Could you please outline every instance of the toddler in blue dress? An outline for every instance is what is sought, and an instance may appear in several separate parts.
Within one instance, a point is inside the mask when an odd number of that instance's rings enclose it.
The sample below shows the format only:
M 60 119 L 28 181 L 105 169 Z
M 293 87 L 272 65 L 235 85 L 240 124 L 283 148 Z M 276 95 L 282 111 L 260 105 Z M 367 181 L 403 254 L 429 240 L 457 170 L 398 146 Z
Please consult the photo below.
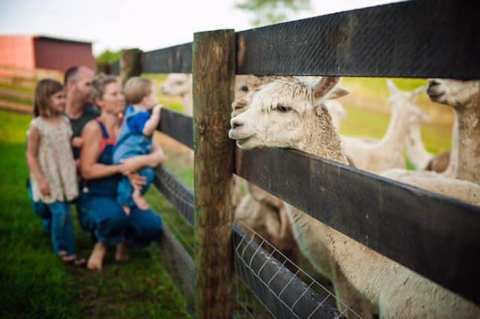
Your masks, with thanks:
M 158 126 L 160 119 L 161 106 L 157 104 L 154 85 L 150 80 L 139 77 L 133 77 L 127 81 L 124 88 L 124 92 L 127 102 L 127 107 L 120 133 L 116 142 L 113 160 L 115 164 L 123 163 L 126 159 L 133 157 L 152 153 L 153 147 L 152 136 Z M 140 209 L 145 210 L 150 208 L 143 195 L 154 180 L 155 174 L 154 168 L 150 167 L 145 167 L 137 172 L 146 179 L 146 184 L 140 189 L 132 185 L 127 176 L 122 176 L 118 184 L 117 195 L 117 199 L 127 215 L 130 213 L 131 208 L 135 205 Z

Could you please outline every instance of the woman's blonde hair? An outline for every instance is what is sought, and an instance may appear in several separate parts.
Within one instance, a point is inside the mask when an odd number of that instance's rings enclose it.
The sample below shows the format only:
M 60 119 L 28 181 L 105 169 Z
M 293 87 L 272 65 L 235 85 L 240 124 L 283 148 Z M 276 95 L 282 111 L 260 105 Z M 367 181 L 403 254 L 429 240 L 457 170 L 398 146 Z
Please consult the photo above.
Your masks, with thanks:
M 34 109 L 33 111 L 34 117 L 43 116 L 48 117 L 52 116 L 52 111 L 49 106 L 51 96 L 59 92 L 63 91 L 63 85 L 59 82 L 55 80 L 51 79 L 44 79 L 39 81 L 36 87 L 34 101 Z
M 102 99 L 105 93 L 107 85 L 118 82 L 118 81 L 117 77 L 110 75 L 106 75 L 102 73 L 101 73 L 96 76 L 92 82 L 92 86 L 91 97 L 92 102 L 95 103 L 97 99 Z
M 152 81 L 148 79 L 139 77 L 132 77 L 125 83 L 124 90 L 125 97 L 128 104 L 137 104 L 141 102 L 143 98 L 151 94 L 152 90 Z

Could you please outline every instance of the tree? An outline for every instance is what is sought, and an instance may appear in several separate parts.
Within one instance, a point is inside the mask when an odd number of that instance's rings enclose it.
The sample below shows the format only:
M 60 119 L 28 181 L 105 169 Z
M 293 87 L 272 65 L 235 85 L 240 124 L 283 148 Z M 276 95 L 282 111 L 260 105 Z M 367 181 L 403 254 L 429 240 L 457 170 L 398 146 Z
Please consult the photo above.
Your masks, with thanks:
M 310 10 L 311 8 L 310 0 L 237 0 L 235 3 L 235 8 L 251 13 L 253 16 L 252 20 L 250 21 L 253 26 L 257 26 L 282 22 L 288 19 L 290 13 L 296 13 L 303 11 Z
M 121 50 L 117 51 L 111 51 L 107 49 L 108 50 L 104 50 L 103 52 L 96 56 L 96 60 L 97 64 L 107 64 L 112 63 L 119 60 L 121 56 Z

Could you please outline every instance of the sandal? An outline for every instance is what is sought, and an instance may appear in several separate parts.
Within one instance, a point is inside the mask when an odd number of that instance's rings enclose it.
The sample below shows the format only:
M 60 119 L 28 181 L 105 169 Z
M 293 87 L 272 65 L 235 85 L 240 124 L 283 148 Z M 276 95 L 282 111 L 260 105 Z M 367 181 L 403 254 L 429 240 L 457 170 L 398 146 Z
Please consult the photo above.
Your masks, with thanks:
M 61 260 L 65 263 L 68 264 L 74 263 L 75 259 L 76 261 L 76 256 L 74 255 L 60 255 Z
M 75 258 L 75 260 L 73 262 L 74 265 L 78 267 L 82 267 L 82 268 L 86 266 L 87 263 L 85 259 L 83 258 Z
M 75 266 L 82 267 L 84 267 L 86 264 L 86 260 L 83 258 L 79 258 L 75 255 L 70 255 L 66 252 L 64 251 L 60 251 L 58 254 L 62 261 L 63 262 L 66 264 L 71 264 Z

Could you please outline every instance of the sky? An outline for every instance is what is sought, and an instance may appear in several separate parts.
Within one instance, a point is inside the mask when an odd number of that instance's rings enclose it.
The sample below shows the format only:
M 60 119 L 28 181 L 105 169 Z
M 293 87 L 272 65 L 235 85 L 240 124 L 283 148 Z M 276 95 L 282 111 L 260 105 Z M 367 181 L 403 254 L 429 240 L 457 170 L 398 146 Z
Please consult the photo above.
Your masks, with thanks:
M 106 49 L 139 48 L 145 51 L 167 47 L 192 41 L 194 32 L 222 29 L 246 30 L 252 27 L 250 23 L 251 17 L 246 13 L 234 7 L 235 0 L 208 0 L 198 1 L 176 0 L 167 1 L 163 0 L 60 0 L 0 0 L 0 34 L 46 35 L 63 38 L 90 41 L 94 43 L 94 53 L 97 54 Z M 303 12 L 291 17 L 293 20 L 363 7 L 395 2 L 394 0 L 311 0 L 311 11 Z

